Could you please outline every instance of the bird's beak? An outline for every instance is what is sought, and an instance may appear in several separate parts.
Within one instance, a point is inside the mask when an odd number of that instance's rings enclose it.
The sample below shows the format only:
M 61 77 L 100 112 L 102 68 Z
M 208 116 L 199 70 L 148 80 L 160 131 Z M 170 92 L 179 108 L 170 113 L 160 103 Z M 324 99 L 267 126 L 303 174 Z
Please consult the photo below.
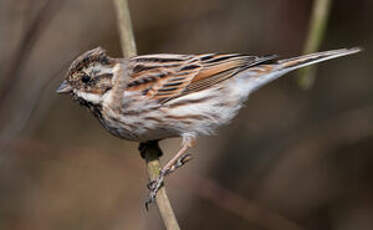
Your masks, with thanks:
M 66 94 L 72 92 L 73 89 L 72 88 L 66 80 L 64 80 L 57 89 L 56 92 L 59 94 Z

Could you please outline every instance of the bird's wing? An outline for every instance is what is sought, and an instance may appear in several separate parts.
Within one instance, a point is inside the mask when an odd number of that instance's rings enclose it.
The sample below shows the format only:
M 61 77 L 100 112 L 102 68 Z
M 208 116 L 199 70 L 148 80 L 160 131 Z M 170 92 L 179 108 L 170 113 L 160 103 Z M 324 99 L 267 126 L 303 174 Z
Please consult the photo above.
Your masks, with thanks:
M 277 56 L 268 56 L 262 57 L 250 56 L 239 54 L 212 54 L 192 55 L 160 54 L 152 55 L 138 56 L 130 59 L 128 67 L 131 79 L 128 83 L 126 91 L 141 91 L 144 96 L 164 102 L 191 93 L 212 87 L 221 82 L 234 76 L 238 73 L 250 67 L 273 60 Z

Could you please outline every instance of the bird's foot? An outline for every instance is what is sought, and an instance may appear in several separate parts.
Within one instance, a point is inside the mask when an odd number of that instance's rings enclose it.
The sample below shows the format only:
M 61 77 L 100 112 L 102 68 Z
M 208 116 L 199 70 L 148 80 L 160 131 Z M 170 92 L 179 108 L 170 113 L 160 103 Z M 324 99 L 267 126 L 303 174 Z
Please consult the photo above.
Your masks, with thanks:
M 180 168 L 185 164 L 191 160 L 192 160 L 192 155 L 190 154 L 185 154 L 181 156 L 174 165 L 173 165 L 168 169 L 165 170 L 165 175 L 168 175 L 174 172 L 179 168 Z
M 147 187 L 150 191 L 149 196 L 145 203 L 146 210 L 148 210 L 150 204 L 154 202 L 156 197 L 159 190 L 164 184 L 164 177 L 172 173 L 177 169 L 181 167 L 186 163 L 192 159 L 192 158 L 191 154 L 184 154 L 184 155 L 180 157 L 176 163 L 169 168 L 167 169 L 161 169 L 160 174 L 157 179 L 153 180 L 149 183 L 148 182 Z
M 157 194 L 159 190 L 164 184 L 164 178 L 166 175 L 166 173 L 163 169 L 162 171 L 161 169 L 160 174 L 157 179 L 153 180 L 149 183 L 148 182 L 147 187 L 150 191 L 148 199 L 145 202 L 145 207 L 147 211 L 149 209 L 149 205 L 154 202 Z

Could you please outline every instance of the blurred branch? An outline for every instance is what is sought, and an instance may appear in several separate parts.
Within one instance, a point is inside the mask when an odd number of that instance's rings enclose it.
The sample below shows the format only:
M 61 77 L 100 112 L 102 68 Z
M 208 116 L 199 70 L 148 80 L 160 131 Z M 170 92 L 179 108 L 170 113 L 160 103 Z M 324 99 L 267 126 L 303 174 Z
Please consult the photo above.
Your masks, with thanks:
M 57 11 L 65 1 L 51 0 L 47 0 L 46 2 L 31 21 L 30 23 L 27 23 L 25 30 L 26 31 L 21 39 L 20 44 L 17 48 L 9 68 L 4 76 L 0 90 L 0 113 L 7 114 L 7 121 L 0 133 L 0 150 L 3 150 L 11 139 L 17 136 L 25 127 L 42 94 L 50 79 L 43 80 L 40 78 L 36 78 L 34 83 L 33 94 L 27 97 L 27 103 L 25 103 L 21 106 L 18 107 L 23 108 L 12 115 L 12 107 L 6 105 L 15 86 L 17 86 L 20 79 L 22 77 L 21 72 L 24 66 L 32 52 L 33 47 L 40 37 L 43 31 L 45 31 L 51 21 L 57 15 Z M 17 103 L 13 101 L 12 103 Z
M 283 230 L 281 229 L 292 230 L 302 230 L 303 228 L 297 224 L 276 213 L 266 209 L 262 207 L 254 202 L 250 202 L 241 196 L 223 187 L 211 180 L 207 178 L 195 176 L 191 176 L 192 185 L 185 189 L 186 191 L 195 193 L 197 195 L 211 202 L 218 207 L 230 212 L 253 224 L 260 227 L 260 229 Z M 202 183 L 203 185 L 203 189 L 199 188 Z
M 136 47 L 132 25 L 130 14 L 130 13 L 127 0 L 114 0 L 115 6 L 117 13 L 117 18 L 119 29 L 120 36 L 121 40 L 122 51 L 124 56 L 127 57 L 135 56 L 137 54 Z
M 57 10 L 64 1 L 52 0 L 48 0 L 45 4 L 39 11 L 33 20 L 29 24 L 26 29 L 26 31 L 15 53 L 13 60 L 9 69 L 3 80 L 1 89 L 0 94 L 0 107 L 2 106 L 7 96 L 13 89 L 17 85 L 17 81 L 19 80 L 21 71 L 23 66 L 28 59 L 31 53 L 32 48 L 42 33 L 47 27 L 47 25 L 51 22 L 53 17 L 57 15 Z
M 329 14 L 331 8 L 332 0 L 315 0 L 313 4 L 313 9 L 306 42 L 303 53 L 308 54 L 314 52 L 318 50 L 324 37 L 325 32 L 328 18 Z M 297 81 L 299 86 L 303 89 L 308 89 L 312 87 L 315 79 L 316 66 L 311 66 L 298 70 L 298 76 Z
M 123 55 L 126 57 L 136 56 L 136 48 L 130 16 L 130 13 L 127 0 L 114 0 L 115 6 L 117 13 L 117 18 L 120 32 Z M 166 191 L 165 186 L 162 186 L 158 192 L 156 197 L 156 201 L 160 214 L 165 225 L 167 230 L 168 229 L 176 230 L 180 229 L 175 215 L 168 197 Z M 145 160 L 146 160 L 147 170 L 150 181 L 156 179 L 159 175 L 161 168 L 159 157 L 163 154 L 158 144 L 158 140 L 154 142 L 145 143 L 143 151 Z

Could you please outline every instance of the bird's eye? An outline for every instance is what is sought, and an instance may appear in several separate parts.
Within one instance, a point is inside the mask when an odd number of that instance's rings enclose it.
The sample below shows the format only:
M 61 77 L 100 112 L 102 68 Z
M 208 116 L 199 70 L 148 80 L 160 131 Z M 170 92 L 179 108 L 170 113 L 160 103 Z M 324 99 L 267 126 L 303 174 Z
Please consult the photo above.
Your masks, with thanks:
M 88 83 L 91 79 L 91 77 L 87 75 L 83 75 L 81 79 L 83 83 Z

